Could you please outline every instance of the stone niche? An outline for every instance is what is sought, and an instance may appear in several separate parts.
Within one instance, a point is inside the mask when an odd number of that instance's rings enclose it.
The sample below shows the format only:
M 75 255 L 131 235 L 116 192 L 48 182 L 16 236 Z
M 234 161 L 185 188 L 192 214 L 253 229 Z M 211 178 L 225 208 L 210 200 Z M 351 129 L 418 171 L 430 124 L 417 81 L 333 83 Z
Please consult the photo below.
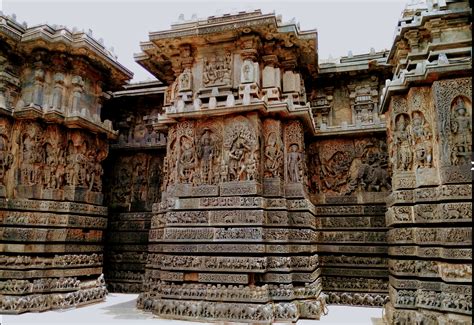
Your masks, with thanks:
M 29 29 L 19 25 L 10 19 L 2 17 L 6 26 L 0 33 L 1 80 L 0 98 L 0 314 L 10 314 L 73 307 L 104 300 L 107 291 L 102 273 L 103 257 L 102 237 L 107 224 L 107 208 L 103 206 L 102 163 L 108 153 L 108 139 L 117 136 L 109 121 L 100 121 L 101 100 L 107 97 L 104 91 L 113 89 L 131 77 L 130 72 L 121 68 L 100 53 L 92 60 L 64 50 L 69 43 L 90 37 L 83 34 L 68 38 L 68 30 L 60 32 L 47 26 L 40 26 Z M 44 38 L 46 34 L 54 34 L 57 42 L 49 43 Z M 93 50 L 85 46 L 82 51 Z M 15 37 L 23 34 L 29 37 Z
M 150 46 L 143 47 L 144 53 L 137 56 L 137 61 L 170 85 L 166 91 L 164 113 L 157 116 L 154 125 L 159 129 L 167 129 L 167 145 L 163 168 L 162 201 L 154 205 L 149 236 L 149 252 L 145 275 L 144 290 L 138 300 L 138 307 L 164 318 L 265 323 L 277 321 L 295 321 L 300 318 L 319 319 L 325 312 L 325 297 L 321 292 L 319 260 L 314 243 L 318 240 L 318 218 L 308 196 L 304 133 L 314 131 L 311 113 L 305 99 L 303 80 L 296 68 L 296 61 L 307 60 L 306 71 L 313 73 L 316 51 L 300 52 L 300 48 L 314 48 L 315 32 L 302 32 L 292 23 L 286 25 L 273 15 L 264 15 L 256 11 L 251 13 L 233 15 L 215 20 L 211 17 L 201 25 L 211 34 L 193 39 L 184 35 L 178 41 L 166 32 L 150 34 Z M 160 67 L 161 63 L 169 54 L 176 79 Z M 182 26 L 177 25 L 172 36 L 180 35 Z M 243 33 L 226 32 L 229 26 Z M 278 26 L 287 26 L 287 32 L 279 32 Z M 172 49 L 182 49 L 178 56 L 172 53 Z

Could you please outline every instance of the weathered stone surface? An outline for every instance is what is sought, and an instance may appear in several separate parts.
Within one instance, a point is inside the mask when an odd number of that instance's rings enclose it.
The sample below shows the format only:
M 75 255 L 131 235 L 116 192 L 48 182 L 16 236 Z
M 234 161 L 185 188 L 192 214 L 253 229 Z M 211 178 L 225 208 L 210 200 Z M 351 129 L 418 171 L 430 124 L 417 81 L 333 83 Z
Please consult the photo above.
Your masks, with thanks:
M 17 24 L 13 19 L 2 15 L 1 20 L 5 23 L 0 33 L 0 171 L 0 313 L 5 314 L 73 307 L 103 300 L 107 292 L 103 275 L 103 235 L 107 225 L 107 207 L 103 205 L 102 164 L 108 153 L 108 140 L 116 137 L 117 133 L 112 127 L 111 120 L 101 120 L 102 103 L 110 91 L 116 90 L 133 75 L 123 67 L 88 35 L 43 25 L 30 28 Z
M 466 2 L 458 4 L 457 26 L 447 39 L 443 27 L 451 23 L 453 17 L 449 15 L 452 4 L 428 7 L 407 7 L 403 17 L 405 27 L 399 29 L 388 61 L 399 71 L 386 85 L 382 99 L 382 111 L 386 111 L 388 144 L 393 171 L 392 183 L 393 191 L 387 202 L 386 224 L 391 228 L 387 233 L 389 259 L 390 285 L 389 290 L 390 302 L 385 306 L 386 322 L 395 324 L 412 323 L 449 323 L 466 324 L 472 321 L 472 294 L 470 284 L 472 280 L 472 227 L 468 226 L 472 219 L 472 204 L 468 200 L 472 194 L 472 175 L 469 171 L 472 157 L 472 108 L 471 104 L 472 88 L 471 78 L 463 77 L 471 65 L 471 58 L 465 57 L 463 41 L 471 9 Z M 437 52 L 437 60 L 429 61 L 426 48 L 438 48 L 442 37 L 444 44 Z M 421 42 L 421 30 L 425 30 L 431 42 Z M 423 19 L 435 12 L 438 19 Z M 406 65 L 408 61 L 417 68 L 411 69 Z M 422 81 L 424 86 L 415 85 L 415 80 Z M 448 71 L 451 77 L 445 77 Z M 444 54 L 449 51 L 449 58 Z
M 318 319 L 327 312 L 326 304 L 384 306 L 386 324 L 470 324 L 472 320 L 472 202 L 472 103 L 470 6 L 467 1 L 433 1 L 408 4 L 399 22 L 391 50 L 342 57 L 332 61 L 318 60 L 316 31 L 301 31 L 297 24 L 257 10 L 176 23 L 169 31 L 153 32 L 134 59 L 160 79 L 122 86 L 131 76 L 102 45 L 87 34 L 49 26 L 25 27 L 10 17 L 1 16 L 0 43 L 0 312 L 8 314 L 78 306 L 104 299 L 106 292 L 102 266 L 109 291 L 141 293 L 137 306 L 162 318 L 262 324 L 296 321 L 300 318 Z

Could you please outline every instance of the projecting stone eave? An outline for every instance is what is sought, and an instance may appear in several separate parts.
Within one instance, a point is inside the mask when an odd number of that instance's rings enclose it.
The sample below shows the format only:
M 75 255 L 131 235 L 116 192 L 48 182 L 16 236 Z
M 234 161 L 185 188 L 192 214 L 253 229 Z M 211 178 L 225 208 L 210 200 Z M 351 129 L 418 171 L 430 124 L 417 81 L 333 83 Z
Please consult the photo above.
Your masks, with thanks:
M 0 14 L 0 40 L 4 41 L 12 47 L 16 45 L 21 39 L 22 35 L 25 31 L 25 27 L 21 25 L 17 22 L 9 17 Z
M 405 93 L 412 87 L 432 84 L 434 81 L 443 79 L 467 77 L 472 76 L 472 61 L 467 62 L 460 62 L 448 64 L 436 64 L 427 65 L 422 72 L 403 76 L 403 78 L 390 81 L 388 80 L 382 92 L 379 109 L 379 113 L 382 114 L 388 110 L 391 96 L 402 93 Z
M 118 89 L 133 77 L 133 73 L 117 61 L 115 57 L 102 45 L 92 37 L 83 32 L 71 32 L 65 28 L 55 29 L 47 25 L 41 25 L 27 29 L 21 38 L 19 45 L 20 50 L 25 53 L 31 53 L 34 49 L 39 48 L 45 49 L 51 51 L 57 51 L 73 55 L 84 56 L 93 63 L 99 67 L 105 72 L 109 73 L 110 89 Z
M 263 100 L 257 100 L 249 104 L 237 104 L 230 109 L 224 105 L 219 105 L 216 107 L 211 109 L 207 108 L 203 110 L 197 110 L 177 112 L 168 112 L 159 115 L 157 129 L 164 129 L 169 125 L 177 123 L 184 119 L 190 119 L 211 118 L 229 115 L 233 115 L 239 113 L 258 112 L 261 116 L 272 117 L 278 116 L 280 118 L 285 120 L 298 119 L 304 124 L 304 132 L 313 137 L 317 132 L 315 128 L 314 118 L 310 110 L 309 104 L 305 105 L 291 105 L 286 101 L 270 103 Z
M 400 18 L 393 38 L 392 45 L 388 55 L 387 61 L 389 62 L 393 60 L 398 49 L 399 41 L 404 38 L 406 33 L 413 30 L 418 30 L 423 27 L 430 20 L 439 18 L 443 18 L 443 20 L 447 20 L 459 18 L 464 17 L 471 17 L 472 13 L 472 8 L 469 7 L 465 8 L 449 9 L 433 10 L 429 11 L 427 10 L 421 11 L 419 15 L 415 15 L 411 17 L 405 17 Z
M 367 53 L 367 54 L 354 55 L 353 57 L 345 56 L 338 59 L 337 62 L 323 62 L 319 64 L 319 77 L 325 77 L 325 75 L 334 73 L 338 74 L 360 72 L 377 70 L 390 72 L 392 66 L 387 63 L 387 56 L 390 51 L 386 50 L 371 54 Z
M 281 41 L 284 49 L 298 48 L 297 58 L 300 66 L 307 70 L 310 75 L 315 77 L 318 72 L 317 39 L 317 30 L 300 31 L 299 26 L 295 23 L 282 23 L 275 14 L 261 14 L 259 10 L 248 15 L 244 13 L 233 15 L 225 15 L 221 17 L 211 17 L 205 20 L 172 25 L 170 30 L 149 33 L 149 41 L 140 43 L 142 52 L 134 56 L 137 63 L 142 66 L 166 84 L 172 83 L 178 74 L 173 68 L 181 57 L 181 51 L 180 46 L 191 45 L 192 49 L 192 56 L 195 57 L 196 49 L 202 48 L 208 45 L 222 42 L 235 41 L 241 36 L 257 34 L 265 41 Z
M 135 62 L 151 73 L 153 75 L 165 85 L 169 85 L 174 81 L 174 77 L 169 77 L 171 76 L 163 71 L 169 71 L 171 68 L 171 63 L 169 62 L 167 63 L 168 69 L 164 69 L 157 66 L 154 60 L 152 60 L 151 55 L 144 52 L 134 53 L 134 58 Z M 149 43 L 148 41 L 143 43 Z

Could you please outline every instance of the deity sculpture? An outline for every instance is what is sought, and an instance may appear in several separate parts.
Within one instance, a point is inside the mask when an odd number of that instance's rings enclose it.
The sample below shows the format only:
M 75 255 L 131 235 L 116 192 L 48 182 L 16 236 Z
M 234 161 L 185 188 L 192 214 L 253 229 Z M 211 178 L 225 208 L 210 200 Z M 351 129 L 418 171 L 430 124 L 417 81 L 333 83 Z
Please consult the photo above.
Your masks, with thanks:
M 194 175 L 194 169 L 196 162 L 195 154 L 195 150 L 192 139 L 183 136 L 181 139 L 181 153 L 179 159 L 179 171 L 180 181 L 184 183 L 192 183 Z
M 133 187 L 131 200 L 132 202 L 143 201 L 146 199 L 146 172 L 145 167 L 142 161 L 138 160 L 135 165 L 135 167 L 133 173 Z
M 215 56 L 208 58 L 204 58 L 203 63 L 204 68 L 203 73 L 203 82 L 205 86 L 211 86 L 221 84 L 225 85 L 231 82 L 230 74 L 231 64 L 231 59 L 232 57 L 230 53 L 226 53 L 228 54 Z
M 31 133 L 27 133 L 24 135 L 22 149 L 21 175 L 21 183 L 25 185 L 33 185 L 37 184 L 39 172 L 40 172 L 35 166 L 36 162 L 41 161 L 41 157 L 42 150 L 40 150 L 40 146 L 36 138 L 37 138 L 36 129 L 33 129 Z
M 74 87 L 73 89 L 72 96 L 72 104 L 71 106 L 72 112 L 79 112 L 81 108 L 80 106 L 81 104 L 82 94 L 83 92 L 84 82 L 80 76 L 74 76 L 72 79 L 72 83 Z
M 233 143 L 229 153 L 229 181 L 241 180 L 239 175 L 243 175 L 243 171 L 246 167 L 245 163 L 246 153 L 250 151 L 251 149 L 246 140 L 244 136 L 243 131 L 241 131 Z
M 197 154 L 200 161 L 201 181 L 206 184 L 212 183 L 213 179 L 213 161 L 215 154 L 215 142 L 212 137 L 212 134 L 209 128 L 205 128 L 203 133 L 199 141 Z
M 8 141 L 5 136 L 0 136 L 0 186 L 5 185 L 5 176 L 6 172 L 10 167 L 13 161 L 13 155 L 9 152 L 8 147 Z
M 61 73 L 56 73 L 54 76 L 54 81 L 55 83 L 53 91 L 52 107 L 53 109 L 62 110 L 62 101 L 63 91 L 64 75 Z
M 246 82 L 252 82 L 254 79 L 254 69 L 252 61 L 248 60 L 247 60 L 243 62 L 242 69 L 241 68 L 242 73 L 241 78 L 241 82 L 245 83 Z
M 271 132 L 268 137 L 264 152 L 265 158 L 265 172 L 266 176 L 271 177 L 278 177 L 280 172 L 281 161 L 283 157 L 283 153 L 277 141 L 277 136 L 275 132 Z
M 191 71 L 188 67 L 187 69 L 186 67 L 179 77 L 178 82 L 178 90 L 180 91 L 187 90 L 191 89 L 191 84 L 192 76 Z
M 247 163 L 246 172 L 246 180 L 250 181 L 258 179 L 257 178 L 257 162 L 255 158 L 249 152 L 249 156 L 250 156 Z
M 414 145 L 414 153 L 415 151 L 414 160 L 415 158 L 417 168 L 431 167 L 432 163 L 432 152 L 431 135 L 428 127 L 425 123 L 421 113 L 413 115 L 412 127 L 412 131 L 415 144 Z
M 222 160 L 220 167 L 220 181 L 223 182 L 227 182 L 228 180 L 228 173 L 229 169 L 227 164 L 226 164 L 224 160 Z
M 44 79 L 45 75 L 44 70 L 40 69 L 36 69 L 34 75 L 35 79 L 33 89 L 33 95 L 32 104 L 40 106 L 42 106 L 43 100 L 44 83 Z
M 44 169 L 44 187 L 47 188 L 52 188 L 55 181 L 53 180 L 55 177 L 55 171 L 57 164 L 56 154 L 52 144 L 48 143 L 45 146 L 45 153 L 46 157 Z
M 396 148 L 396 164 L 395 162 L 396 169 L 407 171 L 411 168 L 412 160 L 412 155 L 410 139 L 412 135 L 407 127 L 407 122 L 405 122 L 405 115 L 401 114 L 398 119 L 396 123 L 396 129 L 394 132 L 394 145 Z
M 471 140 L 472 128 L 471 119 L 468 113 L 465 105 L 463 100 L 460 96 L 456 102 L 452 116 L 451 120 L 452 144 L 452 153 L 451 158 L 452 164 L 457 165 L 469 162 L 472 149 L 472 138 Z
M 291 144 L 289 149 L 287 165 L 288 167 L 288 179 L 290 183 L 294 183 L 302 181 L 301 176 L 302 176 L 300 171 L 302 168 L 301 169 L 302 160 L 302 156 L 300 152 L 299 153 L 299 148 L 298 144 Z

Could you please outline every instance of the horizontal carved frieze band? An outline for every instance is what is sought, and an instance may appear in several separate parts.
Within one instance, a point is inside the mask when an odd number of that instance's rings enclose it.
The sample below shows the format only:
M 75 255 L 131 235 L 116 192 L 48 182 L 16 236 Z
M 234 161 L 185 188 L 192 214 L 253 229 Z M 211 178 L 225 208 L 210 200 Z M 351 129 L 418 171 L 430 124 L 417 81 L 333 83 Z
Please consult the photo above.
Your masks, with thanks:
M 29 311 L 38 312 L 53 309 L 63 309 L 73 307 L 75 307 L 94 302 L 102 301 L 105 297 L 107 293 L 105 286 L 100 286 L 100 287 L 78 290 L 66 293 L 36 294 L 32 294 L 24 296 L 9 296 L 5 295 L 0 297 L 0 311 L 4 314 L 17 314 Z
M 107 216 L 107 207 L 96 205 L 92 205 L 83 203 L 62 201 L 46 201 L 38 200 L 16 199 L 11 199 L 7 200 L 0 197 L 0 209 L 7 210 L 37 211 L 46 212 L 51 212 L 92 215 L 96 215 Z
M 0 269 L 13 269 L 26 270 L 31 268 L 36 269 L 45 269 L 64 268 L 88 266 L 97 266 L 102 264 L 103 255 L 94 253 L 89 255 L 81 254 L 77 254 L 56 255 L 53 257 L 45 257 L 22 255 L 0 255 Z
M 38 226 L 78 228 L 105 229 L 107 226 L 107 219 L 102 217 L 94 216 L 94 217 L 69 214 L 63 214 L 43 212 L 19 211 L 0 211 L 0 224 L 6 226 L 18 226 L 22 225 L 29 226 Z
M 466 315 L 462 315 L 458 313 L 452 313 L 448 311 L 439 312 L 439 311 L 425 309 L 418 307 L 416 310 L 412 309 L 404 309 L 400 308 L 394 309 L 392 304 L 390 301 L 386 306 L 386 320 L 394 323 L 399 322 L 404 322 L 408 324 L 414 323 L 416 321 L 425 323 L 430 322 L 434 322 L 438 324 L 445 324 L 454 323 L 460 325 L 472 325 L 472 316 Z
M 472 315 L 472 299 L 470 295 L 457 292 L 439 292 L 432 290 L 419 289 L 415 290 L 396 290 L 390 287 L 389 292 L 390 299 L 395 307 L 411 309 L 422 308 L 433 310 L 446 311 Z
M 452 223 L 457 222 L 472 222 L 472 202 L 450 202 L 452 203 L 430 204 L 418 204 L 414 206 L 397 206 L 389 207 L 386 214 L 386 220 L 388 225 L 406 223 L 439 223 L 448 222 Z
M 426 258 L 436 258 L 449 259 L 464 260 L 468 260 L 472 259 L 472 248 L 445 247 L 431 247 L 409 246 L 392 246 L 387 249 L 390 256 L 414 256 Z
M 4 227 L 0 229 L 0 237 L 6 242 L 101 242 L 103 232 L 100 230 L 89 230 L 78 228 L 57 229 L 37 228 Z
M 5 280 L 10 279 L 29 279 L 45 277 L 76 277 L 94 275 L 100 275 L 102 272 L 102 266 L 90 266 L 92 267 L 64 268 L 48 269 L 26 270 L 11 270 L 13 269 L 0 270 L 0 278 Z
M 176 228 L 154 229 L 150 230 L 149 241 L 154 242 L 159 241 L 163 242 L 172 241 L 180 242 L 185 241 L 243 241 L 274 241 L 297 242 L 306 242 L 317 241 L 321 234 L 311 229 L 262 228 L 260 227 L 233 227 L 231 228 Z
M 361 306 L 379 306 L 381 307 L 387 303 L 389 299 L 388 295 L 384 294 L 365 293 L 347 292 L 328 292 L 328 304 L 342 305 Z
M 318 255 L 311 256 L 273 257 L 230 257 L 208 256 L 194 256 L 170 255 L 148 254 L 148 263 L 150 267 L 165 269 L 176 270 L 182 269 L 189 270 L 212 270 L 216 269 L 221 271 L 246 270 L 252 270 L 252 272 L 263 272 L 269 270 L 289 271 L 294 270 L 314 270 L 318 265 Z
M 285 300 L 302 299 L 317 296 L 321 288 L 320 281 L 309 283 L 302 287 L 295 286 L 292 284 L 265 284 L 261 286 L 255 286 L 251 287 L 243 285 L 223 284 L 189 284 L 185 283 L 181 284 L 167 283 L 159 281 L 149 285 L 148 289 L 155 294 L 155 297 L 161 297 L 169 299 L 178 298 L 213 301 L 231 301 L 254 302 L 268 302 L 272 300 Z
M 472 196 L 472 184 L 449 184 L 447 185 L 443 185 L 436 187 L 426 187 L 414 189 L 393 191 L 387 198 L 387 205 L 414 203 L 434 202 L 441 201 L 446 201 L 469 200 Z
M 215 242 L 217 243 L 200 243 L 199 245 L 177 244 L 155 244 L 151 243 L 149 247 L 150 252 L 184 253 L 209 253 L 213 252 L 220 253 L 232 253 L 236 252 L 241 253 L 241 252 L 252 253 L 279 253 L 283 254 L 288 253 L 313 253 L 317 251 L 317 246 L 312 244 L 299 244 L 295 245 L 289 244 L 257 244 L 259 243 L 251 244 L 221 243 Z
M 400 260 L 390 259 L 388 264 L 390 273 L 396 276 L 424 277 L 433 278 L 440 278 L 446 282 L 472 282 L 472 265 L 465 263 L 452 263 L 437 261 L 415 260 Z
M 449 228 L 417 228 L 397 228 L 389 230 L 387 238 L 388 242 L 392 244 L 407 244 L 430 245 L 465 246 L 469 246 L 472 242 L 472 228 L 465 227 Z
M 322 279 L 323 286 L 325 291 L 350 291 L 373 292 L 388 292 L 388 281 L 385 279 L 377 279 L 362 277 L 357 278 L 351 277 L 341 277 L 323 276 Z

